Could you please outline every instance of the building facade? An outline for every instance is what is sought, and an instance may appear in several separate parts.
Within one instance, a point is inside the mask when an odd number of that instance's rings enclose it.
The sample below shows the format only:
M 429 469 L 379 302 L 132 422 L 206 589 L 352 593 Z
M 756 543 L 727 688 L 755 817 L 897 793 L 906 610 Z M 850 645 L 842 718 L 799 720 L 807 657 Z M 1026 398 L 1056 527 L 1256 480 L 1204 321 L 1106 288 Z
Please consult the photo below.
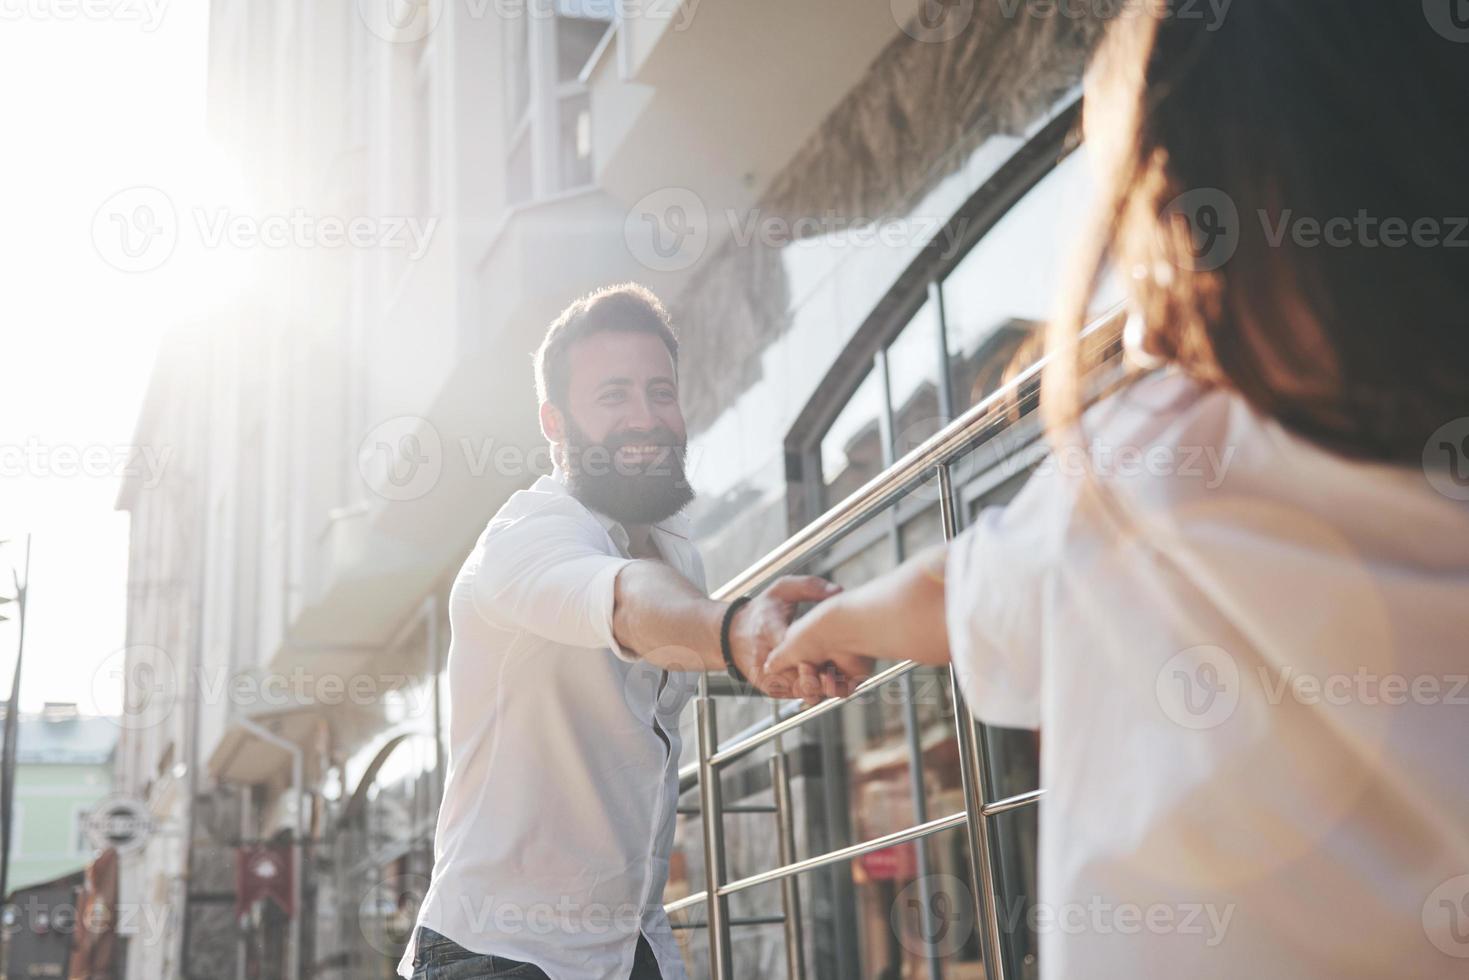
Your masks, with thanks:
M 1089 194 L 1078 130 L 1081 71 L 1099 26 L 1044 4 L 653 2 L 432 0 L 410 6 L 214 0 L 210 34 L 210 129 L 243 171 L 242 217 L 300 216 L 285 247 L 240 249 L 251 280 L 229 314 L 173 332 L 154 375 L 137 440 L 175 447 L 174 464 L 157 487 L 126 486 L 119 504 L 134 515 L 128 646 L 122 665 L 131 717 L 118 757 L 118 781 L 168 827 L 122 865 L 122 898 L 177 910 L 158 931 L 127 942 L 128 976 L 390 976 L 431 870 L 433 825 L 443 778 L 447 587 L 485 522 L 507 496 L 547 470 L 528 359 L 547 323 L 570 300 L 608 281 L 641 280 L 666 299 L 682 336 L 681 390 L 690 430 L 691 513 L 710 579 L 725 596 L 787 571 L 816 572 L 853 585 L 960 529 L 979 508 L 1011 497 L 1040 456 L 1030 361 L 1058 290 L 1067 243 Z M 667 898 L 692 976 L 849 978 L 1035 976 L 1035 940 L 1025 925 L 1035 877 L 1036 734 L 973 727 L 943 672 L 895 665 L 864 695 L 809 716 L 714 682 L 684 718 L 687 777 Z M 264 841 L 286 848 L 299 872 L 293 916 L 267 902 L 235 914 L 229 881 L 236 848 Z M 958 426 L 965 437 L 940 452 L 932 439 Z M 799 874 L 758 877 L 800 861 Z
M 16 890 L 82 871 L 96 849 L 88 832 L 88 819 L 95 805 L 111 792 L 115 748 L 120 730 L 112 718 L 79 715 L 76 704 L 52 702 L 37 714 L 22 713 L 18 721 L 15 802 L 12 812 L 12 843 L 9 887 Z

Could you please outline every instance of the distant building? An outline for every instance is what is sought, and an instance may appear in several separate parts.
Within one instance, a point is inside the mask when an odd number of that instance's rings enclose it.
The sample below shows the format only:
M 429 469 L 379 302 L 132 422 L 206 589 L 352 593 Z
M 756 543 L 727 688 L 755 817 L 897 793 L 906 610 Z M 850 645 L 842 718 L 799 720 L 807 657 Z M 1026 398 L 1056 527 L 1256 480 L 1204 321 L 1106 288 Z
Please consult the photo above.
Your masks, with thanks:
M 17 738 L 16 801 L 14 808 L 9 889 L 16 890 L 81 871 L 94 855 L 84 825 L 93 806 L 112 791 L 113 754 L 121 730 L 114 718 L 81 716 L 73 703 L 48 703 L 40 714 L 21 714 Z

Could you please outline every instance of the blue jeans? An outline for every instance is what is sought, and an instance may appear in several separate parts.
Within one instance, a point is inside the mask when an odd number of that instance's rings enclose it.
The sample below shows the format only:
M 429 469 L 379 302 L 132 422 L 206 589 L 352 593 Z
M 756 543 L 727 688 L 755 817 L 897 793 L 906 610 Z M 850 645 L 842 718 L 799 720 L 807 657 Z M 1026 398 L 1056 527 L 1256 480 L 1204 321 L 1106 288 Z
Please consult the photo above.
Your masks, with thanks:
M 549 980 L 546 973 L 533 964 L 493 955 L 474 953 L 432 930 L 420 926 L 412 980 Z M 655 958 L 647 939 L 640 934 L 633 967 L 628 980 L 662 980 Z

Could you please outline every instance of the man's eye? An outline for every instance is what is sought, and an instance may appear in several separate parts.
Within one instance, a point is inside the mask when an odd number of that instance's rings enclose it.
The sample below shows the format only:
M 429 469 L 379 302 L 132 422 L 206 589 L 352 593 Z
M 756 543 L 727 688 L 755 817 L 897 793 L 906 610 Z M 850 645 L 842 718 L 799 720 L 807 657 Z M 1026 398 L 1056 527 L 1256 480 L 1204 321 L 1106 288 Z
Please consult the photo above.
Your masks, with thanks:
M 623 400 L 625 396 L 622 392 L 616 391 L 604 393 L 598 400 L 603 404 L 615 404 Z
M 669 388 L 662 388 L 654 391 L 654 397 L 661 401 L 671 401 L 675 400 L 676 396 L 675 392 Z

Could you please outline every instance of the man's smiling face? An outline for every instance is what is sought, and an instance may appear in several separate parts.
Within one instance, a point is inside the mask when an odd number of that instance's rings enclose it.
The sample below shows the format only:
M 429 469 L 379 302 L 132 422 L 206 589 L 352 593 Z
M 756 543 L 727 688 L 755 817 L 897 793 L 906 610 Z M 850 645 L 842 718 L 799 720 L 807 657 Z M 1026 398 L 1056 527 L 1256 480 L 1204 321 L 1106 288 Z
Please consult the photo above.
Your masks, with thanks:
M 686 427 L 679 403 L 676 368 L 672 354 L 660 336 L 645 331 L 605 329 L 576 340 L 567 350 L 567 390 L 564 410 L 556 410 L 560 423 L 552 434 L 563 450 L 569 487 L 586 505 L 631 526 L 658 522 L 681 509 L 693 497 L 684 472 Z

